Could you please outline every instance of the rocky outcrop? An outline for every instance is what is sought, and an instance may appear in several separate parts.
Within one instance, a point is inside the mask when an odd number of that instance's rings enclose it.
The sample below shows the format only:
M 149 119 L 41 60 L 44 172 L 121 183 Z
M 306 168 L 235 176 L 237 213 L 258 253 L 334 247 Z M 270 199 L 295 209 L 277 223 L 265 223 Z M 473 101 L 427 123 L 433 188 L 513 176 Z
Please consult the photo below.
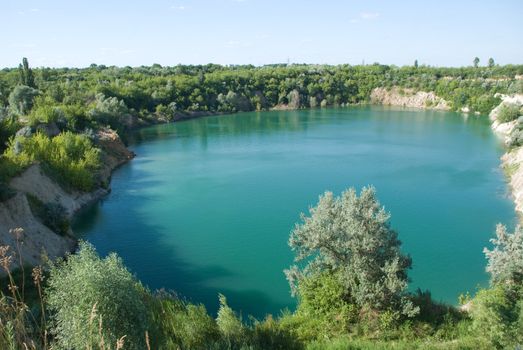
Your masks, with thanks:
M 371 93 L 370 98 L 372 103 L 395 106 L 410 107 L 424 109 L 431 108 L 429 109 L 445 110 L 449 110 L 450 108 L 447 102 L 441 98 L 437 96 L 432 92 L 416 91 L 410 89 L 395 87 L 391 89 L 381 88 L 375 88 Z
M 76 241 L 72 236 L 60 235 L 54 232 L 46 226 L 34 215 L 29 204 L 28 196 L 32 196 L 44 204 L 55 203 L 63 207 L 65 216 L 71 219 L 75 213 L 109 193 L 108 183 L 113 170 L 133 157 L 133 153 L 128 150 L 114 131 L 109 129 L 104 129 L 97 132 L 96 136 L 97 144 L 102 150 L 102 166 L 97 175 L 101 186 L 91 192 L 67 191 L 46 174 L 38 163 L 32 165 L 21 174 L 10 181 L 9 185 L 16 193 L 13 197 L 0 203 L 0 245 L 9 245 L 14 252 L 17 246 L 16 238 L 10 231 L 16 228 L 22 228 L 24 233 L 19 246 L 23 264 L 35 265 L 41 263 L 43 253 L 50 258 L 55 258 L 64 255 L 75 247 Z M 18 267 L 18 258 L 17 256 L 12 267 Z
M 102 129 L 96 133 L 97 144 L 102 150 L 102 167 L 99 171 L 99 177 L 101 182 L 106 185 L 108 184 L 112 171 L 119 166 L 125 163 L 134 157 L 136 155 L 127 149 L 115 131 L 110 129 Z

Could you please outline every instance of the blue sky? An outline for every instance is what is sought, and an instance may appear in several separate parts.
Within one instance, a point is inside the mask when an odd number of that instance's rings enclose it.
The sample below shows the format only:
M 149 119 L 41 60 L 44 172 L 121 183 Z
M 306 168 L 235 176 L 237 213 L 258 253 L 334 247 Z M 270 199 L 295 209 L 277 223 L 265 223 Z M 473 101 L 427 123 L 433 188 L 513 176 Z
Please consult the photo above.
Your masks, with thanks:
M 0 49 L 0 67 L 15 67 L 23 57 L 28 57 L 31 65 L 57 67 L 65 66 L 84 67 L 92 63 L 123 66 L 150 65 L 154 63 L 165 65 L 218 63 L 223 64 L 238 64 L 301 63 L 356 64 L 376 62 L 399 65 L 412 64 L 416 58 L 421 63 L 438 66 L 455 66 L 470 65 L 476 55 L 485 64 L 490 56 L 499 64 L 523 64 L 523 0 L 472 1 L 350 0 L 154 0 L 144 1 L 24 0 L 0 0 L 0 31 L 2 38 Z

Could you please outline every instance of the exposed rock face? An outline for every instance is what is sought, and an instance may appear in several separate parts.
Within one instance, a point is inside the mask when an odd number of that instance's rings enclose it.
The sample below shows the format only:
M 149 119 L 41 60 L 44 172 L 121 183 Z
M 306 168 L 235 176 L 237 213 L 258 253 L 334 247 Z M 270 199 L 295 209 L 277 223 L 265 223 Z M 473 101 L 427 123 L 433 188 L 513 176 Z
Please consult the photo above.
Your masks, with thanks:
M 507 151 L 501 158 L 502 166 L 508 176 L 511 189 L 515 204 L 515 208 L 518 213 L 523 214 L 523 166 L 521 166 L 523 162 L 523 147 L 518 147 Z M 509 139 L 511 133 L 518 124 L 518 120 L 505 123 L 501 123 L 497 120 L 502 104 L 514 104 L 523 105 L 523 95 L 515 95 L 511 96 L 505 95 L 499 95 L 503 101 L 497 107 L 493 109 L 489 115 L 492 122 L 491 128 L 499 135 L 504 138 L 506 144 Z
M 66 191 L 43 172 L 40 164 L 33 164 L 20 175 L 12 179 L 8 185 L 18 193 L 10 199 L 0 203 L 0 245 L 9 245 L 12 249 L 16 249 L 16 240 L 9 231 L 16 228 L 22 228 L 24 232 L 23 244 L 21 246 L 22 259 L 24 264 L 35 265 L 41 263 L 42 252 L 45 251 L 50 258 L 55 258 L 63 255 L 75 248 L 76 240 L 71 237 L 58 235 L 45 226 L 33 215 L 26 195 L 34 196 L 43 203 L 58 203 L 63 207 L 68 218 L 72 218 L 77 211 L 99 199 L 109 193 L 109 189 L 100 187 L 91 192 Z M 97 142 L 102 151 L 102 166 L 98 173 L 99 183 L 108 184 L 112 170 L 132 158 L 134 154 L 128 150 L 114 131 L 109 129 L 104 129 L 97 133 Z M 18 260 L 12 267 L 17 268 Z M 0 276 L 4 273 L 0 270 Z
M 24 233 L 19 246 L 23 264 L 36 265 L 41 263 L 42 255 L 44 253 L 50 258 L 54 258 L 62 256 L 73 249 L 76 243 L 73 238 L 64 236 L 59 236 L 35 218 L 29 206 L 26 195 L 22 193 L 19 193 L 10 199 L 0 203 L 0 245 L 9 245 L 12 253 L 16 252 L 17 247 L 16 238 L 9 232 L 11 229 L 20 227 L 24 229 Z M 12 264 L 13 269 L 19 267 L 19 260 L 17 255 Z M 5 271 L 1 271 L 0 276 L 4 275 Z
M 33 164 L 20 175 L 14 178 L 10 183 L 10 187 L 20 193 L 29 194 L 37 198 L 44 203 L 56 202 L 65 208 L 67 217 L 71 218 L 78 210 L 109 192 L 104 189 L 98 189 L 92 192 L 84 193 L 74 191 L 70 193 L 65 191 L 61 186 L 44 174 L 39 164 Z
M 509 151 L 502 156 L 502 166 L 505 170 L 509 178 L 509 182 L 516 207 L 515 208 L 518 213 L 523 214 L 523 166 L 521 166 L 523 162 L 523 147 L 519 147 Z
M 450 108 L 447 102 L 441 98 L 437 96 L 432 92 L 428 92 L 420 91 L 416 92 L 412 89 L 407 89 L 396 87 L 389 90 L 380 87 L 373 90 L 370 97 L 372 103 L 387 105 L 409 107 L 425 109 L 426 108 L 441 110 L 449 110 Z
M 523 95 L 521 94 L 510 95 L 496 94 L 495 97 L 499 97 L 502 99 L 502 103 L 496 107 L 490 112 L 489 117 L 491 121 L 496 121 L 499 114 L 500 110 L 503 105 L 508 104 L 523 105 Z
M 492 122 L 491 127 L 493 130 L 501 136 L 504 137 L 505 143 L 508 143 L 509 138 L 511 133 L 518 124 L 518 120 L 510 121 L 512 122 L 502 123 L 497 120 L 501 109 L 503 105 L 510 104 L 518 105 L 523 106 L 523 95 L 520 94 L 512 95 L 513 96 L 498 94 L 496 96 L 501 98 L 502 102 L 490 112 L 489 117 Z
M 134 153 L 127 149 L 115 131 L 110 129 L 102 129 L 97 132 L 96 136 L 98 141 L 97 142 L 98 146 L 102 149 L 102 167 L 99 172 L 99 176 L 102 183 L 108 183 L 112 171 L 119 166 L 125 163 L 134 157 Z

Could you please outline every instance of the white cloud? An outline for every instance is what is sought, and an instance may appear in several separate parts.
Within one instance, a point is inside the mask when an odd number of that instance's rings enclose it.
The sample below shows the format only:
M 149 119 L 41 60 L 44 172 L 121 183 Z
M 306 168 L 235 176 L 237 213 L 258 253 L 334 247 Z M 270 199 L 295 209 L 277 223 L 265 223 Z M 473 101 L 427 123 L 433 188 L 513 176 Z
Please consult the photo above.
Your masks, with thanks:
M 379 13 L 375 12 L 363 12 L 361 13 L 360 14 L 360 18 L 364 20 L 372 20 L 377 19 L 380 15 Z
M 182 11 L 186 9 L 186 7 L 182 5 L 172 5 L 170 8 L 170 9 L 175 10 Z
M 232 49 L 240 48 L 244 48 L 251 47 L 253 43 L 240 41 L 234 40 L 228 40 L 224 45 L 225 48 L 234 48 Z

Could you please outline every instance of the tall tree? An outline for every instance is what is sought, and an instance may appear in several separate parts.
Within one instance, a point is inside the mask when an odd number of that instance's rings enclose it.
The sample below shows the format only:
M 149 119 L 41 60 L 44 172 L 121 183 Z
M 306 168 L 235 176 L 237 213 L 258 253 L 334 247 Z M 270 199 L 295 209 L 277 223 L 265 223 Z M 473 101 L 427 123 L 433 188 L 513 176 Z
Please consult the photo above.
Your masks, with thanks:
M 414 62 L 414 67 L 417 68 L 418 68 L 418 62 L 417 58 Z
M 490 59 L 489 57 L 488 63 L 488 67 L 490 68 L 494 67 L 495 63 L 494 59 L 491 57 Z
M 473 61 L 474 67 L 477 68 L 479 64 L 480 60 L 478 57 L 475 57 Z
M 32 70 L 29 66 L 28 60 L 24 57 L 22 61 L 22 64 L 19 65 L 19 75 L 20 83 L 21 85 L 25 85 L 34 88 L 36 88 L 34 79 L 34 75 Z

